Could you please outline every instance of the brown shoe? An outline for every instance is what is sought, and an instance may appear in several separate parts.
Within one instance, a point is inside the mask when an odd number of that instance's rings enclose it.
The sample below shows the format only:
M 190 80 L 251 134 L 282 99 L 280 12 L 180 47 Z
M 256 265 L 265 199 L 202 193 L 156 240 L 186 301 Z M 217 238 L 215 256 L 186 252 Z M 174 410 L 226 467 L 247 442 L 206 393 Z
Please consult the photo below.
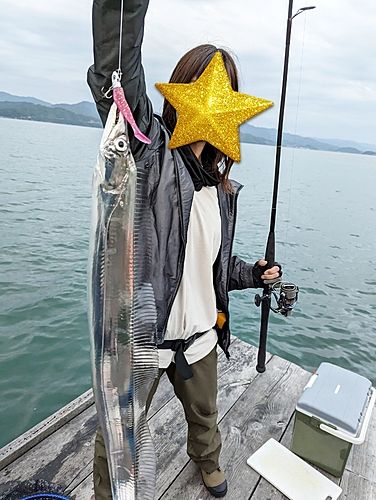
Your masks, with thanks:
M 219 468 L 212 473 L 208 473 L 201 469 L 201 472 L 204 484 L 209 493 L 215 497 L 219 498 L 225 496 L 227 492 L 227 482 L 225 478 L 224 472 Z

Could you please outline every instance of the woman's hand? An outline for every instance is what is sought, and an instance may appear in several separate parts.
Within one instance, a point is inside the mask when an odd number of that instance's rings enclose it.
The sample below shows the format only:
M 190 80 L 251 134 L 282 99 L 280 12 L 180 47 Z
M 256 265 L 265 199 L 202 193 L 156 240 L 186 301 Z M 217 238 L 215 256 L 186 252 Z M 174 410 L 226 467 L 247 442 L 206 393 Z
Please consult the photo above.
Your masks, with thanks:
M 252 271 L 254 284 L 256 288 L 261 288 L 265 285 L 272 284 L 278 281 L 282 275 L 282 270 L 281 265 L 276 262 L 273 263 L 273 267 L 266 269 L 268 263 L 265 259 L 260 259 L 254 264 Z

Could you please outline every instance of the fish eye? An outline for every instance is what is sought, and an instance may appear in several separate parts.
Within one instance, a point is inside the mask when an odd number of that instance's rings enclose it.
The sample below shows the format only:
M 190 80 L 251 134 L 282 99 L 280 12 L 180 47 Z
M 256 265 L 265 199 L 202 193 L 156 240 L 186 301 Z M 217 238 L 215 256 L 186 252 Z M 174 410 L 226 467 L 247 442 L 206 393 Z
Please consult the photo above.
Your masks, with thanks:
M 125 152 L 127 149 L 127 144 L 125 139 L 121 137 L 116 139 L 115 138 L 114 143 L 115 147 L 118 152 Z

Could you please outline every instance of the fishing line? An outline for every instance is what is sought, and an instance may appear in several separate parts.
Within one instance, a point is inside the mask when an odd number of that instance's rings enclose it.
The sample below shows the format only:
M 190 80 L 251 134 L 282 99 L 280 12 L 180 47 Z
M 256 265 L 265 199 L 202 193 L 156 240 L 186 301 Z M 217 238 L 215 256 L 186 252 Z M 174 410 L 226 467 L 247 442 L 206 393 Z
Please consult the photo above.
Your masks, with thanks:
M 122 48 L 123 28 L 124 7 L 124 0 L 121 0 L 121 11 L 120 20 L 119 39 L 119 50 L 118 69 L 118 70 L 121 75 L 121 64 Z
M 120 84 L 122 76 L 121 66 L 122 50 L 123 27 L 124 9 L 124 0 L 121 0 L 120 26 L 119 29 L 119 48 L 118 53 L 119 51 L 118 62 L 118 68 L 113 72 L 112 77 L 112 84 L 106 92 L 104 87 L 101 88 L 102 96 L 107 99 L 112 99 L 113 95 L 112 93 L 114 86 L 113 82 L 114 76 L 116 73 L 116 78 Z
M 292 193 L 292 187 L 294 174 L 295 160 L 295 156 L 296 148 L 292 148 L 291 165 L 288 193 L 288 202 L 287 219 L 284 243 L 284 251 L 283 262 L 287 262 L 287 249 L 288 235 L 290 224 L 291 207 Z M 300 59 L 300 64 L 299 77 L 297 99 L 294 130 L 294 136 L 297 133 L 298 117 L 300 105 L 300 101 L 302 81 L 303 58 L 304 52 L 306 31 L 307 15 L 304 15 L 304 21 L 302 43 Z

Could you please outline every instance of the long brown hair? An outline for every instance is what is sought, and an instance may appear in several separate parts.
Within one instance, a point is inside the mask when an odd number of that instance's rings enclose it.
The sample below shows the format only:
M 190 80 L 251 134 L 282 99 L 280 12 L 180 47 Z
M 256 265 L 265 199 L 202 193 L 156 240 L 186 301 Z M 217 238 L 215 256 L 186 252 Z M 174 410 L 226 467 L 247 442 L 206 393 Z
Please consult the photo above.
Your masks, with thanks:
M 196 47 L 187 52 L 178 62 L 170 78 L 170 83 L 189 83 L 196 79 L 202 74 L 217 51 L 219 51 L 222 55 L 226 69 L 230 79 L 233 90 L 238 91 L 238 71 L 233 57 L 225 49 L 219 49 L 213 45 L 205 44 Z M 228 179 L 230 171 L 234 161 L 207 142 L 201 156 L 202 164 L 213 171 L 219 178 L 225 191 L 232 192 L 231 185 Z M 169 131 L 173 133 L 177 120 L 176 112 L 172 105 L 165 99 L 163 107 L 162 117 Z

